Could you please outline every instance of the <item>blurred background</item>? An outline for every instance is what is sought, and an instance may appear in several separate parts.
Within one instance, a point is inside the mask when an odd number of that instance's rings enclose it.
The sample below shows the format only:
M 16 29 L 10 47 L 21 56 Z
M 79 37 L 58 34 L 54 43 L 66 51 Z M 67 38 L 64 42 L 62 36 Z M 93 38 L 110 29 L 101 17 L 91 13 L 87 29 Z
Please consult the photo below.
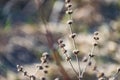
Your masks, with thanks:
M 30 80 L 22 75 L 22 74 L 17 72 L 16 64 L 17 65 L 18 64 L 23 65 L 26 70 L 30 73 L 34 73 L 35 67 L 36 69 L 35 65 L 40 63 L 39 57 L 40 58 L 42 53 L 47 51 L 50 55 L 50 64 L 51 68 L 47 71 L 50 73 L 46 76 L 50 79 L 47 80 L 69 80 L 67 79 L 75 80 L 76 77 L 72 71 L 70 65 L 65 61 L 64 57 L 58 47 L 57 40 L 60 38 L 64 39 L 65 43 L 67 44 L 66 49 L 70 50 L 69 51 L 69 55 L 73 56 L 73 63 L 77 68 L 74 58 L 71 51 L 72 47 L 70 39 L 68 37 L 68 33 L 67 33 L 69 29 L 67 27 L 66 22 L 69 18 L 68 17 L 65 13 L 65 9 L 66 11 L 64 0 L 0 0 L 0 80 Z M 96 54 L 96 59 L 95 59 L 99 66 L 101 71 L 105 72 L 107 76 L 109 76 L 115 72 L 119 66 L 120 62 L 120 0 L 72 0 L 73 8 L 74 12 L 72 16 L 74 21 L 73 28 L 73 32 L 76 32 L 78 35 L 76 41 L 76 42 L 81 54 L 79 55 L 80 59 L 89 53 L 92 45 L 92 36 L 95 31 L 99 31 L 100 33 L 100 44 L 94 53 Z M 95 74 L 90 71 L 88 69 L 85 76 L 86 76 L 84 80 L 96 80 Z M 40 76 L 44 74 L 39 73 L 39 77 Z

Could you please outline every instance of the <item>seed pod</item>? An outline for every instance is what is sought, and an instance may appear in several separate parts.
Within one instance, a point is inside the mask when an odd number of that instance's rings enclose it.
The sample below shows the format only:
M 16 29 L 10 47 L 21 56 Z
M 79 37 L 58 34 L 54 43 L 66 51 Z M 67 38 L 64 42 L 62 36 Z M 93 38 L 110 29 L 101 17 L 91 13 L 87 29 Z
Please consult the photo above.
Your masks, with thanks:
M 59 44 L 63 43 L 63 41 L 64 40 L 60 39 L 58 41 Z
M 71 58 L 72 57 L 66 57 L 66 59 L 68 62 Z
M 66 53 L 68 51 L 64 49 L 63 52 L 64 53 Z
M 70 24 L 70 26 L 73 22 L 73 20 L 69 20 L 68 19 L 67 24 Z
M 65 46 L 65 44 L 60 44 L 59 46 L 60 48 L 64 48 Z
M 93 45 L 95 46 L 98 46 L 98 43 L 96 42 L 95 41 Z
M 73 10 L 68 10 L 67 9 L 66 14 L 70 14 L 69 15 L 73 13 Z
M 25 76 L 27 75 L 27 71 L 22 72 L 24 73 L 24 77 Z
M 47 74 L 48 72 L 49 71 L 45 70 L 44 73 Z
M 65 0 L 66 3 L 68 3 L 72 0 Z
M 95 34 L 93 35 L 98 35 L 100 33 L 97 31 L 93 33 Z
M 77 55 L 79 52 L 79 50 L 73 50 L 73 54 Z
M 118 72 L 120 72 L 120 68 L 118 68 Z
M 89 61 L 88 60 L 87 56 L 86 58 L 85 56 L 82 61 L 85 62 Z
M 88 64 L 88 66 L 91 66 L 92 64 L 91 60 Z
M 46 78 L 44 77 L 42 77 L 41 80 L 46 80 Z
M 76 37 L 76 33 L 72 33 L 70 36 L 70 38 L 75 38 Z
M 39 70 L 43 70 L 43 67 L 42 66 L 38 66 L 39 68 Z
M 102 73 L 104 72 L 100 73 L 96 76 L 99 78 L 104 77 L 104 73 Z
M 96 55 L 90 54 L 89 55 L 91 58 L 95 56 Z
M 94 40 L 99 40 L 99 37 L 94 36 Z
M 30 78 L 30 80 L 36 80 L 35 76 L 33 75 L 31 75 Z
M 72 4 L 71 3 L 67 3 L 66 6 L 68 8 L 72 7 Z

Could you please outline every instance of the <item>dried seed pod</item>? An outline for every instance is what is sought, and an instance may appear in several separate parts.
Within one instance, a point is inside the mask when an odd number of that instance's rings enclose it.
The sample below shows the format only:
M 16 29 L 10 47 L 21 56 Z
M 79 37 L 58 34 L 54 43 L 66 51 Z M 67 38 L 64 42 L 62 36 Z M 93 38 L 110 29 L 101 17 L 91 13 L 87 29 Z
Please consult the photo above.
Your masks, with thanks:
M 71 58 L 72 57 L 66 57 L 66 59 L 68 62 Z
M 119 67 L 117 71 L 120 72 L 120 68 Z
M 89 61 L 88 60 L 87 56 L 86 58 L 85 56 L 82 61 L 85 62 Z
M 97 70 L 97 66 L 94 66 L 92 70 L 95 71 Z
M 49 68 L 49 66 L 47 65 L 45 65 L 45 68 Z
M 67 53 L 67 49 L 66 51 L 64 48 L 63 53 Z
M 60 39 L 58 41 L 59 44 L 63 43 L 63 41 L 64 40 Z
M 98 46 L 98 43 L 96 42 L 95 41 L 93 45 L 95 46 Z
M 67 24 L 72 24 L 73 22 L 73 20 L 69 20 L 68 19 Z
M 43 67 L 42 66 L 38 66 L 39 70 L 43 70 Z
M 89 55 L 91 58 L 95 56 L 96 55 L 90 54 Z
M 66 3 L 68 3 L 72 0 L 65 0 Z
M 68 8 L 72 7 L 72 4 L 71 3 L 67 3 L 66 6 Z
M 23 72 L 23 66 L 19 66 L 17 70 L 19 72 Z
M 45 70 L 44 73 L 47 74 L 48 72 L 49 71 Z
M 94 36 L 94 40 L 99 40 L 99 37 Z
M 79 52 L 79 50 L 73 50 L 73 54 L 77 55 Z
M 88 66 L 91 66 L 92 64 L 91 60 L 88 64 Z
M 97 31 L 93 33 L 95 34 L 93 35 L 98 35 L 100 33 Z
M 96 76 L 99 78 L 104 77 L 105 74 L 103 72 L 101 73 L 100 73 Z
M 60 48 L 64 48 L 65 46 L 65 44 L 60 44 L 59 46 Z
M 45 51 L 42 55 L 42 57 L 48 57 L 50 55 L 46 52 Z
M 73 13 L 73 10 L 68 10 L 67 9 L 66 14 L 70 14 L 69 15 Z
M 46 80 L 46 78 L 44 77 L 42 77 L 41 80 Z
M 70 38 L 75 38 L 76 37 L 76 33 L 72 33 L 70 36 Z
M 41 58 L 41 63 L 46 63 L 47 61 L 45 57 L 41 57 L 40 60 Z
M 36 80 L 35 76 L 33 75 L 31 75 L 30 78 L 30 80 Z
M 27 71 L 22 72 L 24 73 L 24 77 L 25 76 L 27 75 Z

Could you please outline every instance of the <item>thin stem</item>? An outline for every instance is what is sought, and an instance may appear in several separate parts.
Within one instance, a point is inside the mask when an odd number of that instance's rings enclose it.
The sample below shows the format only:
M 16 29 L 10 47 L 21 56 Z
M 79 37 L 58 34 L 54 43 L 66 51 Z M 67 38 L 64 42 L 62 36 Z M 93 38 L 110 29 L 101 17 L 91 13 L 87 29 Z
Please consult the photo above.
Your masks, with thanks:
M 76 75 L 77 77 L 78 75 L 78 74 L 73 65 L 70 59 L 69 61 L 68 61 Z M 68 57 L 70 57 L 66 54 L 65 52 L 65 56 Z
M 81 75 L 80 75 L 82 78 L 88 66 L 91 59 L 91 57 L 89 55 L 87 63 L 85 67 L 82 71 Z M 92 55 L 94 51 L 95 47 L 96 46 L 93 46 L 90 53 Z

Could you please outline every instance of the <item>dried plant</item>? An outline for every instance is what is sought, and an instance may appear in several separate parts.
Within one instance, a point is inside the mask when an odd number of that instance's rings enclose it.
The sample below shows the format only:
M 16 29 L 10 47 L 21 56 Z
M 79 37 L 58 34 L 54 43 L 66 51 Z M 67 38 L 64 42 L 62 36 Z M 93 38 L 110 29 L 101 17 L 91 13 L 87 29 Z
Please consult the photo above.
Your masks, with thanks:
M 78 48 L 77 47 L 76 40 L 75 40 L 77 36 L 78 35 L 74 32 L 73 32 L 72 28 L 73 30 L 73 25 L 72 27 L 74 20 L 73 22 L 72 15 L 73 13 L 71 0 L 65 0 L 66 10 L 67 8 L 66 13 L 69 17 L 69 20 L 67 22 L 69 30 L 69 36 L 71 39 L 73 44 L 71 45 L 73 45 L 73 49 L 72 52 L 76 59 L 78 69 L 75 69 L 75 66 L 77 65 L 73 65 L 72 60 L 68 53 L 68 51 L 69 50 L 65 49 L 66 44 L 64 44 L 64 40 L 60 39 L 58 41 L 59 46 L 66 59 L 66 60 L 70 65 L 75 74 L 78 79 L 79 80 L 80 80 L 84 79 L 84 75 L 88 67 L 89 69 L 93 64 L 93 60 L 95 60 L 94 57 L 96 57 L 94 53 L 95 50 L 99 44 L 99 33 L 98 31 L 94 32 L 93 37 L 93 41 L 94 39 L 90 53 L 82 59 L 79 59 L 79 56 L 80 52 Z M 106 76 L 104 72 L 102 72 L 99 70 L 99 66 L 97 66 L 96 62 L 94 66 L 93 66 L 91 70 L 93 70 L 93 73 L 94 71 L 97 77 L 97 80 L 116 80 L 117 76 L 118 77 L 120 70 L 120 68 L 118 69 L 116 73 L 110 76 Z M 37 66 L 37 71 L 40 70 L 44 70 L 44 68 L 48 68 L 49 67 L 48 62 L 48 55 L 47 53 L 43 53 L 43 54 L 40 60 L 41 60 L 41 62 L 39 66 Z M 24 75 L 25 76 L 29 78 L 31 80 L 46 80 L 46 77 L 41 77 L 41 79 L 39 79 L 36 77 L 36 73 L 32 75 L 29 75 L 27 71 L 25 71 L 23 67 L 19 65 L 17 65 L 18 72 L 22 72 Z M 82 67 L 81 63 L 85 63 L 85 65 L 86 66 Z M 42 71 L 46 74 L 48 73 L 47 69 L 46 71 Z M 57 80 L 59 80 L 59 78 L 54 79 Z M 45 67 L 44 64 L 47 64 Z
M 73 21 L 72 17 L 72 13 L 73 13 L 71 0 L 65 0 L 66 5 L 65 3 L 67 9 L 66 14 L 70 15 L 69 16 L 69 20 L 67 22 L 69 29 L 69 36 L 71 39 L 73 43 L 73 49 L 72 53 L 75 55 L 78 66 L 78 71 L 75 69 L 73 64 L 72 63 L 71 57 L 69 56 L 67 52 L 68 52 L 65 48 L 66 45 L 65 45 L 63 40 L 61 39 L 58 40 L 59 47 L 61 48 L 64 55 L 65 55 L 66 59 L 70 65 L 76 75 L 78 79 L 79 80 L 81 80 L 85 78 L 83 77 L 85 73 L 87 68 L 92 65 L 93 61 L 92 61 L 94 58 L 95 57 L 94 52 L 95 48 L 98 46 L 99 38 L 99 32 L 97 31 L 94 33 L 93 38 L 94 40 L 92 48 L 90 52 L 86 57 L 81 60 L 83 61 L 80 61 L 78 56 L 80 52 L 77 47 L 75 39 L 77 35 L 77 34 L 73 32 L 72 27 Z M 105 76 L 105 74 L 98 69 L 97 65 L 98 64 L 94 65 L 93 70 L 97 75 L 97 79 L 100 80 L 116 80 L 117 76 L 118 77 L 120 70 L 119 68 L 118 70 L 114 75 L 109 77 Z M 81 68 L 81 64 L 82 62 L 86 63 L 85 67 L 83 68 Z
M 17 65 L 17 70 L 18 72 L 22 72 L 24 75 L 25 76 L 29 78 L 31 80 L 46 80 L 46 77 L 41 76 L 41 78 L 40 79 L 36 77 L 36 73 L 40 70 L 43 70 L 43 73 L 46 74 L 49 72 L 45 69 L 43 68 L 49 68 L 48 59 L 49 56 L 47 52 L 45 52 L 44 54 L 43 52 L 41 59 L 40 57 L 41 63 L 35 67 L 37 67 L 37 69 L 35 73 L 31 75 L 26 71 L 24 70 L 23 66 Z

